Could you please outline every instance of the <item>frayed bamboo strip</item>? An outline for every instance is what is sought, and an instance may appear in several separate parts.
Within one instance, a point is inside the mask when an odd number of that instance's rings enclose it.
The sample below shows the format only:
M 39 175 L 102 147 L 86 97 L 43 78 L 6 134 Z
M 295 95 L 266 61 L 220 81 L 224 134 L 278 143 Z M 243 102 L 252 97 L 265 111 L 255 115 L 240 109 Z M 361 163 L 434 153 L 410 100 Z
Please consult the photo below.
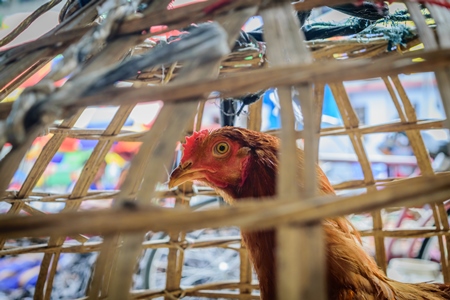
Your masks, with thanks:
M 369 58 L 383 54 L 390 55 L 387 51 L 388 38 L 374 38 L 366 39 L 359 37 L 357 38 L 342 40 L 317 40 L 305 42 L 311 51 L 315 60 L 324 59 L 335 59 L 335 56 L 344 54 L 349 58 Z M 233 72 L 242 72 L 243 68 L 250 69 L 256 69 L 266 67 L 265 58 L 265 54 L 260 58 L 261 50 L 257 48 L 251 48 L 249 49 L 239 49 L 231 53 L 221 64 L 221 74 Z M 136 78 L 145 82 L 158 83 L 164 76 L 164 67 L 146 70 L 137 75 Z M 135 51 L 134 55 L 147 51 L 150 47 L 137 46 L 137 49 L 146 49 Z M 247 56 L 252 56 L 254 59 L 249 60 Z M 176 68 L 181 68 L 180 63 Z M 355 48 L 360 45 L 359 49 Z
M 199 14 L 206 7 L 210 6 L 219 0 L 215 0 L 213 1 L 206 1 L 202 3 L 193 4 L 185 7 L 172 9 L 171 14 L 164 14 L 165 8 L 161 7 L 149 14 L 146 14 L 142 17 L 135 20 L 132 19 L 127 21 L 128 24 L 120 24 L 123 28 L 121 33 L 139 32 L 147 29 L 152 26 L 164 24 L 178 27 L 182 27 L 192 22 L 198 22 L 202 21 L 201 19 L 189 20 L 176 24 L 177 20 L 185 19 L 186 16 Z M 76 36 L 81 37 L 83 29 L 80 28 L 72 29 L 80 23 L 76 24 L 76 18 L 83 15 L 84 19 L 79 18 L 82 24 L 89 23 L 95 16 L 96 12 L 95 7 L 104 1 L 93 1 L 84 7 L 83 7 L 67 20 L 48 34 L 52 34 L 63 31 L 66 38 L 73 35 L 77 29 L 79 31 Z M 21 46 L 22 49 L 36 50 L 33 45 L 41 43 L 39 39 Z M 248 1 L 248 3 L 243 3 L 240 1 L 239 7 L 251 6 L 259 3 L 259 1 Z M 321 6 L 320 1 L 308 1 L 308 6 Z M 237 5 L 234 4 L 224 9 L 232 9 Z M 340 0 L 335 0 L 332 3 L 340 4 Z M 296 3 L 293 7 L 299 7 L 300 3 Z M 56 42 L 49 42 L 48 45 L 54 45 Z M 67 29 L 76 30 L 72 31 L 68 31 Z

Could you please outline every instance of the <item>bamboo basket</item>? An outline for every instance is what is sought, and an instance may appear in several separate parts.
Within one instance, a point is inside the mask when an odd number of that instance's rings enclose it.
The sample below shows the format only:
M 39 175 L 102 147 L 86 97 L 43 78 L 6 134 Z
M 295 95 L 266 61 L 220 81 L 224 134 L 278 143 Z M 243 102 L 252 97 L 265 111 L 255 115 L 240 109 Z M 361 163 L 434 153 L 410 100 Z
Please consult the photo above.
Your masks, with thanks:
M 258 299 L 258 289 L 246 251 L 240 244 L 240 235 L 194 241 L 188 237 L 191 230 L 237 226 L 245 228 L 276 227 L 285 239 L 279 241 L 279 251 L 283 261 L 290 261 L 279 273 L 279 299 L 298 299 L 299 294 L 324 291 L 323 280 L 301 276 L 301 284 L 297 280 L 299 273 L 308 274 L 324 263 L 320 219 L 357 213 L 371 213 L 373 220 L 372 229 L 361 232 L 363 236 L 373 237 L 377 263 L 385 271 L 387 266 L 385 248 L 386 238 L 438 237 L 444 282 L 450 283 L 449 240 L 449 225 L 444 202 L 450 198 L 449 173 L 434 173 L 420 130 L 450 128 L 448 120 L 429 121 L 419 119 L 398 75 L 434 71 L 446 114 L 450 115 L 450 56 L 448 50 L 450 15 L 447 9 L 435 4 L 426 4 L 435 19 L 435 26 L 428 26 L 417 2 L 405 2 L 416 26 L 415 35 L 395 51 L 387 51 L 389 40 L 382 36 L 360 36 L 343 40 L 318 40 L 305 42 L 291 13 L 292 8 L 301 11 L 324 5 L 325 1 L 315 0 L 296 2 L 244 0 L 228 1 L 212 0 L 167 10 L 168 1 L 155 2 L 140 13 L 125 4 L 98 19 L 97 7 L 103 13 L 110 1 L 96 0 L 82 7 L 75 1 L 68 1 L 61 13 L 59 26 L 40 38 L 0 53 L 0 98 L 4 99 L 23 82 L 58 54 L 64 53 L 64 63 L 35 86 L 27 89 L 15 102 L 0 102 L 0 134 L 2 145 L 8 142 L 13 147 L 0 162 L 2 202 L 8 204 L 8 210 L 0 218 L 0 256 L 43 254 L 33 299 L 50 299 L 60 256 L 66 253 L 98 253 L 83 299 L 176 299 L 194 297 L 229 299 Z M 201 126 L 204 104 L 211 92 L 219 91 L 222 97 L 235 97 L 276 86 L 279 91 L 283 124 L 294 124 L 290 95 L 290 86 L 296 86 L 300 92 L 306 130 L 296 132 L 291 125 L 269 133 L 280 136 L 283 142 L 278 201 L 263 203 L 253 202 L 217 209 L 194 211 L 188 205 L 194 196 L 214 196 L 213 191 L 186 185 L 176 190 L 169 190 L 159 183 L 166 181 L 164 165 L 171 165 L 176 143 Z M 365 190 L 361 195 L 336 197 L 325 203 L 314 193 L 316 183 L 307 177 L 303 195 L 290 188 L 295 185 L 294 170 L 289 162 L 295 157 L 294 140 L 304 139 L 308 174 L 314 171 L 319 139 L 328 136 L 348 136 L 363 173 L 363 179 L 344 182 L 334 186 L 337 191 Z M 376 180 L 362 140 L 366 134 L 406 131 L 422 175 L 416 178 Z M 46 193 L 35 190 L 36 185 L 64 141 L 68 138 L 97 141 L 70 193 Z M 399 115 L 399 122 L 362 127 L 342 82 L 381 77 Z M 201 248 L 231 249 L 240 255 L 239 274 L 237 280 L 182 286 L 183 262 L 187 251 Z M 141 142 L 140 151 L 133 159 L 127 176 L 119 190 L 91 191 L 89 187 L 115 141 Z M 167 248 L 166 281 L 161 289 L 137 289 L 133 280 L 138 268 L 138 263 L 149 250 Z M 433 228 L 385 229 L 381 210 L 420 206 L 430 204 L 435 223 Z M 161 100 L 164 104 L 151 130 L 131 132 L 123 129 L 126 120 L 138 103 Z M 255 14 L 261 15 L 266 23 L 265 44 L 229 51 L 243 23 Z M 160 48 L 144 40 L 157 34 L 214 19 L 218 23 L 192 37 L 191 43 L 173 43 Z M 73 127 L 87 106 L 113 105 L 119 108 L 105 130 L 83 129 Z M 51 135 L 18 190 L 8 188 L 11 180 L 35 138 L 41 135 Z M 319 129 L 325 84 L 330 86 L 345 124 L 339 127 Z M 261 130 L 262 104 L 259 100 L 249 107 L 248 128 Z M 79 210 L 85 202 L 112 199 L 112 207 L 93 211 Z M 62 203 L 61 213 L 47 214 L 29 203 Z M 37 16 L 61 1 L 51 1 L 20 25 L 14 35 L 28 27 Z M 310 257 L 299 257 L 288 249 L 297 243 L 310 252 Z M 166 198 L 175 198 L 175 209 L 163 209 L 154 204 Z M 55 89 L 53 83 L 69 74 L 73 76 L 61 88 Z M 148 232 L 166 232 L 166 238 L 148 240 Z M 148 28 L 165 24 L 163 31 L 151 32 Z M 304 230 L 314 230 L 319 234 L 306 238 Z M 125 87 L 113 86 L 116 81 L 129 82 Z M 307 299 L 325 299 L 319 292 Z M 349 1 L 332 0 L 327 5 L 345 3 Z M 425 50 L 415 51 L 422 42 Z M 6 38 L 0 44 L 5 45 L 12 39 Z

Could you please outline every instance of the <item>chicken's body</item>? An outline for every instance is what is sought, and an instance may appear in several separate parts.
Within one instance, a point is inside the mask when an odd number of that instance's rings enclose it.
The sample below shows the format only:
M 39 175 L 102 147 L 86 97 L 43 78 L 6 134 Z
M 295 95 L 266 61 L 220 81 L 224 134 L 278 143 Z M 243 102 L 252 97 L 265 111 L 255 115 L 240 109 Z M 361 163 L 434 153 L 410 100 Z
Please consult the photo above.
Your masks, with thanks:
M 212 132 L 202 131 L 186 139 L 185 150 L 180 166 L 172 173 L 170 185 L 174 186 L 190 180 L 200 180 L 211 186 L 230 204 L 241 199 L 267 197 L 274 196 L 278 164 L 277 154 L 279 147 L 279 140 L 273 136 L 240 128 L 225 127 Z M 359 234 L 345 217 L 323 220 L 327 246 L 327 283 L 329 299 L 344 300 L 362 299 L 399 300 L 427 299 L 429 300 L 450 299 L 450 293 L 442 292 L 447 287 L 430 284 L 404 284 L 388 279 L 362 247 Z M 275 261 L 276 241 L 274 229 L 261 231 L 242 232 L 242 237 L 259 279 L 262 300 L 272 300 L 276 298 L 276 266 Z M 317 167 L 320 194 L 333 194 L 334 191 L 324 173 Z M 303 169 L 303 151 L 298 149 L 298 170 Z

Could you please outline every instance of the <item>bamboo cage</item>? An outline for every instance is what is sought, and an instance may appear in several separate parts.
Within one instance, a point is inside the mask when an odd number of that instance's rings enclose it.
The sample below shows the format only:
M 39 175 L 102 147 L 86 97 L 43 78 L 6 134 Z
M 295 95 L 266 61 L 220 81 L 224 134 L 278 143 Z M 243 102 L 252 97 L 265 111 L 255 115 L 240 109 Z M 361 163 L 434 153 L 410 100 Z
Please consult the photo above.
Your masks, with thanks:
M 167 9 L 170 1 L 156 1 L 137 14 L 131 1 L 93 0 L 81 8 L 80 2 L 68 0 L 60 14 L 60 25 L 38 39 L 0 52 L 0 99 L 4 99 L 26 80 L 58 54 L 64 54 L 63 62 L 36 85 L 27 89 L 13 102 L 0 102 L 0 145 L 11 144 L 11 149 L 0 161 L 2 201 L 10 207 L 0 218 L 0 255 L 4 257 L 34 253 L 43 254 L 33 299 L 51 299 L 60 256 L 66 253 L 98 253 L 83 299 L 177 299 L 195 297 L 226 299 L 259 299 L 257 283 L 245 249 L 236 230 L 228 230 L 233 235 L 195 240 L 189 239 L 189 232 L 195 230 L 236 226 L 248 229 L 275 228 L 279 234 L 278 249 L 283 268 L 279 273 L 278 299 L 298 299 L 299 295 L 307 295 L 304 299 L 325 299 L 324 274 L 318 271 L 325 261 L 320 220 L 330 217 L 369 212 L 373 220 L 372 229 L 361 232 L 364 237 L 373 237 L 377 264 L 386 272 L 386 238 L 402 238 L 437 237 L 441 256 L 442 275 L 445 282 L 450 284 L 449 226 L 445 201 L 450 199 L 450 174 L 434 172 L 420 131 L 450 128 L 448 120 L 420 120 L 398 75 L 426 72 L 434 72 L 446 115 L 450 115 L 450 30 L 450 1 L 432 1 L 424 3 L 434 20 L 433 26 L 427 23 L 417 2 L 405 2 L 415 26 L 411 37 L 393 51 L 387 51 L 391 41 L 384 35 L 358 35 L 344 40 L 326 39 L 305 41 L 292 10 L 302 11 L 325 5 L 336 5 L 349 2 L 340 0 L 309 0 L 298 2 L 246 0 L 225 1 L 213 0 Z M 204 104 L 212 92 L 219 92 L 221 98 L 236 97 L 277 86 L 281 105 L 282 129 L 268 132 L 281 138 L 282 152 L 276 201 L 249 201 L 229 207 L 196 211 L 189 207 L 189 200 L 197 196 L 215 196 L 214 191 L 189 184 L 171 191 L 163 184 L 166 179 L 165 166 L 171 166 L 176 144 L 201 126 Z M 305 186 L 301 195 L 295 187 L 295 140 L 304 139 L 307 174 L 314 173 L 320 138 L 328 136 L 349 136 L 364 177 L 334 185 L 337 191 L 365 190 L 363 194 L 338 196 L 326 201 L 315 193 L 316 183 L 313 176 L 304 176 Z M 406 131 L 422 176 L 404 179 L 394 178 L 376 180 L 364 144 L 366 134 Z M 34 188 L 64 141 L 68 138 L 97 141 L 70 193 L 48 193 L 38 191 Z M 186 251 L 205 248 L 230 249 L 239 254 L 238 278 L 234 281 L 202 283 L 187 287 L 181 284 Z M 345 81 L 380 78 L 390 95 L 400 119 L 393 123 L 367 126 L 361 125 L 344 86 Z M 90 191 L 89 187 L 115 141 L 125 141 L 141 143 L 120 190 Z M 166 280 L 161 289 L 136 289 L 133 281 L 140 259 L 152 250 L 167 249 Z M 383 225 L 382 210 L 425 206 L 430 204 L 435 224 L 432 228 L 388 229 Z M 126 120 L 138 103 L 162 100 L 163 106 L 150 131 L 128 131 L 123 129 Z M 119 108 L 105 130 L 73 127 L 87 106 L 113 105 Z M 11 180 L 35 138 L 51 135 L 19 189 L 8 189 Z M 235 42 L 242 25 L 253 15 L 261 15 L 264 20 L 264 42 L 236 47 Z M 330 87 L 343 120 L 344 126 L 319 129 L 325 84 Z M 158 46 L 147 38 L 211 20 L 217 21 L 198 29 L 179 41 Z M 293 85 L 298 90 L 304 118 L 304 130 L 295 132 L 291 93 Z M 261 130 L 262 100 L 248 106 L 248 129 Z M 79 210 L 84 202 L 112 199 L 112 207 L 93 211 Z M 61 213 L 48 214 L 30 204 L 35 202 L 63 204 Z M 31 24 L 37 16 L 60 2 L 52 0 L 19 26 L 14 36 Z M 154 205 L 158 199 L 175 198 L 175 208 L 167 209 Z M 54 83 L 70 74 L 70 79 L 61 88 L 55 88 Z M 290 249 L 300 244 L 307 255 L 299 256 Z M 165 232 L 160 238 L 148 240 L 148 232 Z M 0 44 L 6 46 L 13 38 L 4 38 Z M 127 82 L 127 86 L 114 85 L 118 81 Z M 148 28 L 162 26 L 155 32 Z

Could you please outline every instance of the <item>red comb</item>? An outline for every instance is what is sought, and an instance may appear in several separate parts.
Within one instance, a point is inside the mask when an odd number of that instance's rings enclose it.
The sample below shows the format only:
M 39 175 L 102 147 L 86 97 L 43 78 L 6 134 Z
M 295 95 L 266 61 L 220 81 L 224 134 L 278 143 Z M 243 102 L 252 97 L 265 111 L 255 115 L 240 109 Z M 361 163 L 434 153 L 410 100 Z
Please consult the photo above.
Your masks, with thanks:
M 208 134 L 209 136 L 209 131 L 206 129 L 196 132 L 194 132 L 191 136 L 187 137 L 186 138 L 186 142 L 183 146 L 184 150 L 183 156 L 181 161 L 184 162 L 186 158 L 191 157 L 199 141 L 204 139 Z

